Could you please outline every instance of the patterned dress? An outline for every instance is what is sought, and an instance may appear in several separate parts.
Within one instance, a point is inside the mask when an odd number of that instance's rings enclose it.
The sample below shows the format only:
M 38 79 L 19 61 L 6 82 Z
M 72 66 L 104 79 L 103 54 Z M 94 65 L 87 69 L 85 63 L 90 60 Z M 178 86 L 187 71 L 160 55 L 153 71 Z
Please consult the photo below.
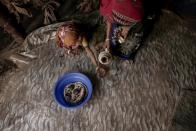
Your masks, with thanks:
M 112 23 L 116 22 L 122 25 L 132 25 L 130 24 L 135 23 L 141 21 L 144 13 L 142 5 L 141 0 L 100 0 L 100 14 L 106 18 L 106 19 Z

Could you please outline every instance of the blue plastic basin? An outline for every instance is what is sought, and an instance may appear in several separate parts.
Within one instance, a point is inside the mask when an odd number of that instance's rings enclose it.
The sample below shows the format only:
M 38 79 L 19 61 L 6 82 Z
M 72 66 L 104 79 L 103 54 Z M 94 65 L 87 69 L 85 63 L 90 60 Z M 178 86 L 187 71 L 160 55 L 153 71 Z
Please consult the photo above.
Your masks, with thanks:
M 57 82 L 54 89 L 54 97 L 57 103 L 61 106 L 65 108 L 79 108 L 81 107 L 88 102 L 92 95 L 92 90 L 93 92 L 92 85 L 92 84 L 89 78 L 85 75 L 81 73 L 65 73 Z M 76 83 L 74 82 L 80 82 L 86 86 L 87 88 L 87 95 L 84 99 L 84 100 L 78 103 L 73 105 L 65 101 L 64 96 L 64 90 L 67 84 L 68 85 L 72 83 Z

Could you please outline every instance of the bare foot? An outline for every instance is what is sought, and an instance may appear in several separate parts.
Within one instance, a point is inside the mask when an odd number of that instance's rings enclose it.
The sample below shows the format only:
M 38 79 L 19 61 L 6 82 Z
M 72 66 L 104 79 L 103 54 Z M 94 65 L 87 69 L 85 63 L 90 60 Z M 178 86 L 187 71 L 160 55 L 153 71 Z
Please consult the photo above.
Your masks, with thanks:
M 130 30 L 130 26 L 124 26 L 122 27 L 121 36 L 125 39 L 126 39 L 129 31 Z

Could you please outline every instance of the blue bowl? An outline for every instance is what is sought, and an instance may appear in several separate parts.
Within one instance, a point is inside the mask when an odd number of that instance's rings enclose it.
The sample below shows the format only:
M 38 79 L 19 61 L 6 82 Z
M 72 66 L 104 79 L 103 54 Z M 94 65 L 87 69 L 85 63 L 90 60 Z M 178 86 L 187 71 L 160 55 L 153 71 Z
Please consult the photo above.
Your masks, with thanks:
M 79 73 L 65 73 L 57 82 L 54 89 L 54 97 L 57 103 L 61 106 L 65 108 L 79 108 L 81 107 L 88 102 L 92 95 L 92 90 L 93 92 L 92 85 L 92 84 L 89 78 L 83 74 Z M 86 86 L 87 88 L 87 96 L 80 102 L 76 104 L 73 104 L 75 105 L 69 103 L 65 101 L 64 94 L 64 90 L 66 86 L 72 83 L 76 83 L 74 82 L 80 82 Z

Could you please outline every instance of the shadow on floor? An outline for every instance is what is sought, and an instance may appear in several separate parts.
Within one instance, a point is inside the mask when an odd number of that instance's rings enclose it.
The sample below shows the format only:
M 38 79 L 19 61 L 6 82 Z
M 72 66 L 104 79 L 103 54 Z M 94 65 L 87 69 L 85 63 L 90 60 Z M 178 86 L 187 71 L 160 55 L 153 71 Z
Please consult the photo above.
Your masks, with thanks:
M 183 95 L 182 98 L 177 107 L 177 109 L 174 116 L 171 127 L 170 126 L 170 131 L 195 131 L 196 129 L 196 92 L 194 91 L 188 91 L 186 90 Z

